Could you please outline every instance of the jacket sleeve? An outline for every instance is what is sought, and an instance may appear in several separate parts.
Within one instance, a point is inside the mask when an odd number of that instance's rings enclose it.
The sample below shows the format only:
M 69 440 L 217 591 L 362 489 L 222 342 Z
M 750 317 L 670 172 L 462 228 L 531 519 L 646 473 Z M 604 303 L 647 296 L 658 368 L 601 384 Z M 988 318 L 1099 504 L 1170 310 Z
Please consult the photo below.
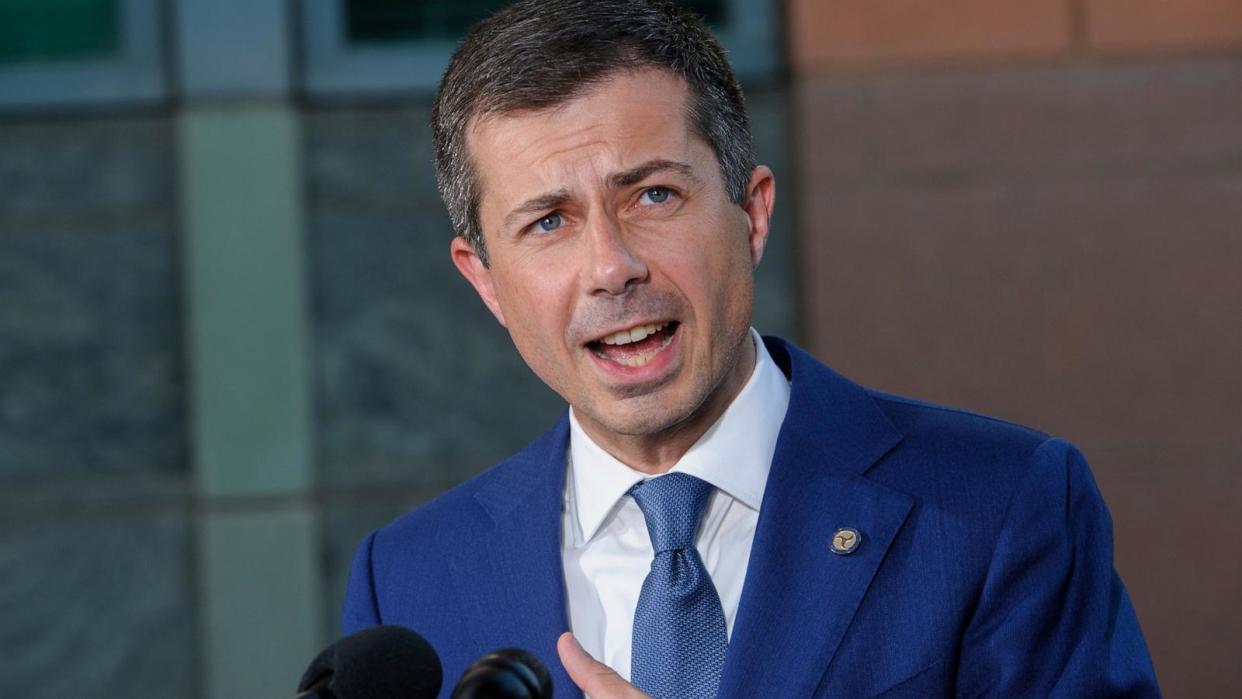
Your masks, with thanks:
M 374 540 L 376 533 L 372 532 L 359 544 L 350 567 L 341 622 L 341 634 L 347 635 L 368 627 L 377 625 L 381 623 L 372 570 L 372 556 Z
M 992 557 L 979 600 L 964 635 L 958 671 L 958 696 L 1038 697 L 1160 697 L 1150 657 L 1126 589 L 1113 567 L 1112 522 L 1085 460 L 1071 444 L 1054 438 L 1043 443 L 1034 453 L 1028 473 L 1012 499 Z

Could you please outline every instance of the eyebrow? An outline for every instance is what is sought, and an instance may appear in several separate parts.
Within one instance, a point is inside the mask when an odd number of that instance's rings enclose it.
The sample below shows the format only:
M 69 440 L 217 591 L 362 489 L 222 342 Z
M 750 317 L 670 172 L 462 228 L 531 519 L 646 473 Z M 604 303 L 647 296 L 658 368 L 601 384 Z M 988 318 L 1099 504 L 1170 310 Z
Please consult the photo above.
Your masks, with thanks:
M 610 175 L 608 181 L 611 188 L 621 188 L 634 185 L 652 175 L 661 172 L 672 172 L 691 180 L 697 184 L 699 180 L 690 165 L 680 162 L 661 159 L 654 159 L 641 164 L 631 169 Z
M 653 159 L 626 170 L 608 176 L 607 181 L 610 189 L 618 189 L 634 185 L 656 173 L 665 172 L 675 173 L 690 180 L 696 184 L 700 184 L 700 179 L 695 175 L 691 166 L 685 163 L 663 159 Z M 508 229 L 519 223 L 525 223 L 525 219 L 532 215 L 559 208 L 572 198 L 569 190 L 564 188 L 530 198 L 509 212 L 504 219 L 503 227 Z
M 503 224 L 506 229 L 513 227 L 516 223 L 524 223 L 526 217 L 560 207 L 572 197 L 567 189 L 561 189 L 556 191 L 543 194 L 527 200 L 511 211 L 506 217 Z

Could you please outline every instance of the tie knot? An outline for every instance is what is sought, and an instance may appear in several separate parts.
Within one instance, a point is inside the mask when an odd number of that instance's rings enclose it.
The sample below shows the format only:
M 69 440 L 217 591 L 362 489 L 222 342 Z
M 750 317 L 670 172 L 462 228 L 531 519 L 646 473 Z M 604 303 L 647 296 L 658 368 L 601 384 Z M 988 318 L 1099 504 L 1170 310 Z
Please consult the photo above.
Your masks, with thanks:
M 714 488 L 711 484 L 691 475 L 675 472 L 641 482 L 632 487 L 629 493 L 636 501 L 643 513 L 655 553 L 676 549 L 691 548 L 705 506 Z

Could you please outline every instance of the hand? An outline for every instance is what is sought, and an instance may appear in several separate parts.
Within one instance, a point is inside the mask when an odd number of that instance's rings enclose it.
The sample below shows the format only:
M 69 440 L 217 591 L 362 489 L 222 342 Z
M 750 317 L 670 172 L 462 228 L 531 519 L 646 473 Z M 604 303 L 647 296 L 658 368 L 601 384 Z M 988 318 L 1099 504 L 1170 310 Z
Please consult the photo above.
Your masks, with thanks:
M 593 699 L 650 699 L 647 695 L 627 682 L 612 669 L 594 659 L 583 649 L 572 633 L 567 632 L 558 637 L 557 648 L 562 663 L 570 677 L 579 688 Z

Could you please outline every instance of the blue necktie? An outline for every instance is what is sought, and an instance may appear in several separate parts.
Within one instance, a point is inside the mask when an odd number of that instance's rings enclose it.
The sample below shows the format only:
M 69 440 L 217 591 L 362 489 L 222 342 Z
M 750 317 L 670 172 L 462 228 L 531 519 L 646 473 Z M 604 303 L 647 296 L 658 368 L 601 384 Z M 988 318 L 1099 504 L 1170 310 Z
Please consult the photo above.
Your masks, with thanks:
M 694 535 L 714 487 L 689 474 L 671 473 L 638 484 L 629 491 L 643 512 L 655 553 L 650 571 L 644 581 L 638 601 L 633 626 L 631 683 L 656 699 L 709 699 L 717 695 L 727 647 L 726 625 L 719 596 L 694 545 Z

